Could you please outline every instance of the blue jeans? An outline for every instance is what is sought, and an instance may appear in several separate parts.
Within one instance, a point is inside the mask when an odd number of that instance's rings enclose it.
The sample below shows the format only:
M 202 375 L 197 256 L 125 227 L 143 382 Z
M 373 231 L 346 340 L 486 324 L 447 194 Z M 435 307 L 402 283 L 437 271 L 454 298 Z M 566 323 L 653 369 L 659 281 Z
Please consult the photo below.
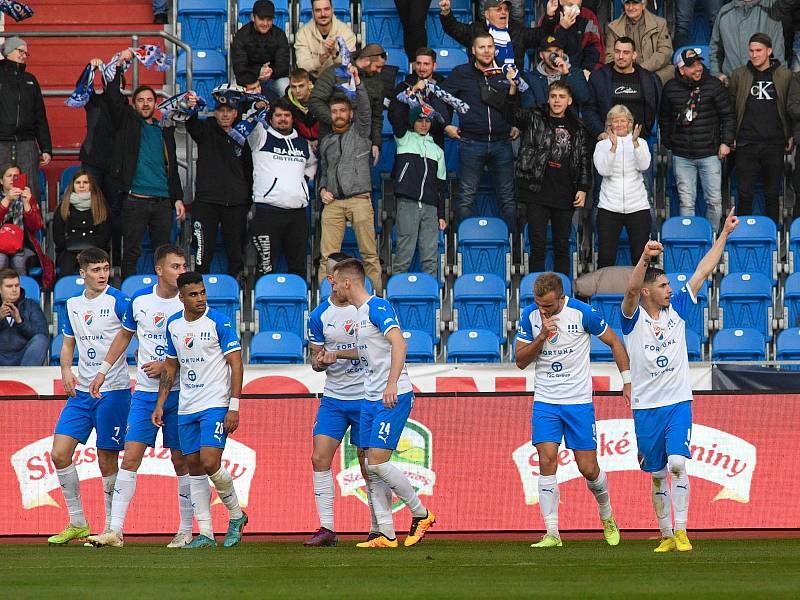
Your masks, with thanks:
M 49 347 L 49 338 L 47 334 L 36 334 L 31 337 L 23 348 L 17 352 L 3 355 L 0 359 L 0 366 L 43 366 L 45 362 L 46 357 Z
M 152 0 L 152 11 L 154 15 L 160 14 L 164 14 L 168 12 L 168 0 Z
M 474 215 L 474 200 L 479 188 L 484 166 L 488 167 L 494 186 L 496 198 L 500 205 L 502 217 L 505 221 L 511 233 L 516 232 L 516 201 L 514 191 L 514 157 L 510 140 L 486 142 L 460 138 L 460 168 L 461 178 L 460 194 L 454 206 L 457 223 Z
M 699 174 L 706 204 L 706 217 L 716 233 L 719 229 L 722 212 L 721 182 L 722 178 L 722 163 L 716 155 L 697 159 L 685 158 L 673 155 L 673 165 L 679 199 L 681 216 L 695 216 L 696 186 L 697 178 Z
M 692 27 L 697 4 L 704 4 L 704 14 L 709 23 L 709 31 L 713 30 L 714 21 L 721 6 L 726 0 L 676 0 L 676 16 L 674 42 L 675 51 L 682 46 L 690 44 L 691 40 Z

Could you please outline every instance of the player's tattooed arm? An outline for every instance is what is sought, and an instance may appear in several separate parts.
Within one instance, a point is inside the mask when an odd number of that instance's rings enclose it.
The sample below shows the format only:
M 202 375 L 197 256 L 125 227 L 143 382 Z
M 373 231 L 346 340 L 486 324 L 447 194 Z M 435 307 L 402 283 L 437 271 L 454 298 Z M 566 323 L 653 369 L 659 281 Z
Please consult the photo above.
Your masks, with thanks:
M 516 366 L 520 369 L 526 369 L 531 363 L 536 361 L 540 354 L 547 336 L 538 335 L 533 342 L 528 343 L 517 341 L 515 346 Z
M 176 358 L 167 357 L 164 363 L 164 367 L 160 377 L 158 394 L 155 408 L 151 416 L 151 422 L 158 427 L 163 426 L 163 407 L 170 392 L 173 386 L 178 369 L 178 363 Z
M 350 348 L 352 349 L 340 350 L 336 350 L 336 357 L 340 359 L 344 359 L 355 360 L 360 358 L 359 352 L 357 348 Z
M 653 240 L 649 240 L 646 245 L 639 260 L 630 276 L 628 287 L 625 294 L 622 305 L 622 314 L 627 317 L 632 317 L 638 305 L 640 292 L 644 284 L 645 273 L 652 260 L 658 257 L 663 251 L 663 246 L 658 242 Z

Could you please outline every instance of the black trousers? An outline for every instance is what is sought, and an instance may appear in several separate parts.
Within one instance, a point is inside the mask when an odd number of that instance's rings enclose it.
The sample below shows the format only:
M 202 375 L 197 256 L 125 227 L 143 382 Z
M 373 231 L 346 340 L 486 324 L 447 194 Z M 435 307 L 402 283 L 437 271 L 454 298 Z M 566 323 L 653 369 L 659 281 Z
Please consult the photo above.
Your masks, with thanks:
M 69 250 L 64 250 L 56 257 L 56 266 L 59 270 L 59 277 L 62 277 L 66 275 L 73 275 L 79 273 L 79 266 L 77 260 L 77 252 L 67 251 Z
M 738 146 L 735 153 L 735 162 L 738 192 L 739 193 L 737 215 L 752 215 L 756 182 L 760 178 L 762 182 L 764 194 L 766 215 L 777 224 L 779 220 L 779 204 L 780 184 L 783 178 L 784 152 L 783 146 L 779 145 L 755 144 L 748 144 L 744 146 Z
M 148 230 L 153 251 L 161 245 L 169 242 L 173 220 L 174 204 L 169 198 L 158 198 L 146 199 L 129 196 L 124 200 L 122 213 L 123 217 L 123 240 L 122 279 L 137 273 L 137 262 L 141 254 L 141 247 L 145 234 Z
M 616 265 L 617 252 L 622 226 L 626 228 L 630 243 L 632 264 L 637 263 L 649 238 L 651 229 L 651 213 L 649 209 L 626 214 L 613 212 L 598 207 L 596 222 L 596 229 L 598 236 L 598 268 Z
M 416 58 L 415 54 L 417 49 L 427 46 L 427 40 L 426 21 L 430 0 L 394 0 L 402 26 L 404 39 L 404 49 L 410 63 L 414 63 Z
M 250 223 L 250 236 L 257 253 L 257 268 L 259 275 L 275 272 L 280 257 L 285 256 L 288 272 L 307 279 L 306 257 L 309 232 L 305 208 L 284 209 L 257 203 L 255 213 Z
M 120 264 L 122 253 L 122 237 L 123 233 L 122 222 L 122 213 L 124 201 L 127 196 L 126 192 L 114 181 L 106 170 L 86 163 L 82 163 L 82 167 L 97 183 L 103 193 L 110 216 L 111 220 L 112 234 L 112 264 Z
M 244 249 L 247 233 L 247 216 L 250 206 L 246 204 L 242 205 L 228 206 L 200 201 L 196 201 L 190 204 L 192 224 L 192 245 L 195 261 L 195 269 L 202 274 L 209 273 L 212 265 L 217 239 L 218 228 L 221 226 L 223 241 L 228 262 L 228 274 L 236 278 L 244 269 Z
M 527 207 L 528 232 L 531 248 L 529 259 L 529 272 L 540 272 L 545 271 L 545 257 L 547 241 L 547 227 L 550 222 L 554 260 L 553 271 L 570 275 L 569 239 L 574 208 L 556 208 L 528 202 Z

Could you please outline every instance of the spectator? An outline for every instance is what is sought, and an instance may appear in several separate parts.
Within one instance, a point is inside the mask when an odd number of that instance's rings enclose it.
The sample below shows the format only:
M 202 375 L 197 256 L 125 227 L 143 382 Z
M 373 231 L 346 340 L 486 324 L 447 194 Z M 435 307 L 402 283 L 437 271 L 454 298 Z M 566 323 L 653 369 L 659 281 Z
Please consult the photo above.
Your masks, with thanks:
M 43 270 L 42 282 L 45 289 L 51 289 L 55 279 L 55 273 L 53 263 L 43 251 L 36 234 L 44 229 L 43 220 L 37 201 L 33 198 L 31 190 L 24 181 L 25 177 L 17 166 L 12 164 L 2 168 L 2 197 L 0 201 L 0 224 L 3 228 L 0 232 L 0 270 L 9 267 L 21 275 L 27 275 L 29 261 L 35 256 Z
M 564 49 L 570 60 L 571 65 L 582 70 L 584 76 L 587 80 L 591 73 L 603 65 L 606 52 L 599 21 L 593 11 L 583 7 L 581 0 L 560 0 L 560 5 L 556 14 L 556 18 L 559 22 L 555 27 L 556 32 L 563 30 Z
M 445 90 L 468 104 L 470 108 L 466 113 L 459 116 L 460 128 L 450 124 L 444 130 L 448 136 L 459 141 L 460 167 L 460 191 L 454 207 L 457 222 L 474 215 L 474 200 L 478 190 L 484 167 L 488 167 L 494 185 L 496 197 L 501 209 L 501 213 L 511 232 L 516 232 L 516 204 L 514 194 L 514 160 L 511 141 L 519 136 L 519 131 L 509 123 L 513 104 L 508 98 L 509 86 L 507 79 L 497 67 L 495 61 L 495 48 L 492 36 L 486 32 L 478 32 L 472 44 L 473 63 L 457 66 L 443 84 Z
M 290 58 L 290 48 L 285 32 L 273 24 L 275 9 L 272 0 L 257 0 L 253 5 L 251 22 L 241 27 L 234 37 L 231 46 L 231 61 L 235 77 L 238 84 L 246 87 L 256 81 L 260 81 L 264 87 L 269 87 L 277 97 L 283 96 L 289 84 Z
M 800 138 L 800 74 L 794 73 L 790 83 L 787 101 L 787 111 L 793 124 L 794 158 L 794 168 L 792 172 L 792 185 L 795 197 L 792 219 L 800 218 L 800 144 L 797 143 Z
M 377 163 L 382 142 L 384 86 L 379 75 L 386 62 L 387 55 L 385 50 L 378 44 L 369 44 L 354 56 L 353 64 L 357 67 L 360 79 L 368 92 L 371 123 L 370 136 L 372 147 L 373 165 Z M 325 70 L 321 75 L 314 86 L 309 102 L 309 106 L 312 113 L 320 123 L 319 134 L 321 138 L 330 133 L 332 128 L 332 115 L 329 104 L 331 99 L 342 92 L 337 92 L 337 85 L 348 82 L 336 76 L 336 65 Z
M 606 29 L 606 62 L 614 61 L 612 49 L 616 40 L 622 37 L 628 37 L 634 40 L 637 56 L 636 62 L 643 68 L 656 74 L 663 84 L 674 76 L 675 72 L 672 62 L 673 52 L 673 46 L 671 41 L 666 19 L 658 16 L 647 10 L 647 0 L 627 0 L 623 5 L 625 13 L 615 20 L 609 23 Z
M 665 84 L 661 100 L 660 117 L 661 144 L 672 152 L 672 160 L 680 204 L 680 215 L 695 215 L 696 183 L 699 174 L 707 209 L 706 216 L 715 231 L 719 228 L 722 215 L 722 162 L 729 153 L 733 143 L 735 122 L 733 105 L 729 93 L 718 79 L 712 77 L 704 66 L 702 57 L 690 48 L 682 51 L 676 62 L 676 77 Z
M 48 325 L 38 300 L 26 298 L 25 290 L 21 288 L 19 274 L 12 269 L 4 268 L 0 272 L 0 366 L 43 366 L 49 349 Z
M 356 103 L 355 111 L 347 98 L 338 94 L 329 100 L 332 133 L 320 140 L 319 151 L 320 161 L 319 196 L 322 203 L 319 282 L 325 278 L 327 260 L 330 255 L 340 251 L 347 221 L 351 222 L 366 272 L 373 285 L 376 295 L 381 295 L 382 287 L 380 262 L 378 258 L 374 225 L 374 215 L 370 194 L 372 189 L 371 172 L 369 157 L 370 139 L 369 97 L 356 67 L 352 64 L 350 70 L 356 84 Z
M 168 0 L 152 0 L 153 24 L 169 24 L 169 4 Z
M 123 205 L 123 240 L 122 279 L 136 273 L 138 259 L 141 254 L 141 245 L 147 230 L 153 248 L 169 242 L 173 220 L 173 211 L 179 221 L 185 217 L 182 187 L 178 172 L 174 127 L 161 127 L 155 118 L 156 92 L 147 85 L 139 86 L 133 93 L 133 107 L 119 101 L 123 61 L 133 59 L 132 53 L 128 48 L 120 53 L 116 75 L 107 87 L 108 105 L 116 132 L 112 162 L 112 176 L 128 194 Z
M 512 62 L 518 65 L 518 71 L 524 64 L 524 56 L 527 49 L 538 48 L 543 38 L 553 34 L 556 23 L 555 13 L 558 6 L 558 0 L 548 0 L 545 16 L 540 27 L 532 28 L 524 26 L 521 21 L 509 19 L 510 0 L 484 0 L 484 18 L 470 23 L 463 23 L 457 20 L 451 11 L 451 0 L 439 0 L 440 19 L 444 32 L 466 48 L 472 48 L 474 39 L 478 33 L 489 33 L 493 39 L 496 52 L 498 66 Z
M 36 77 L 26 71 L 26 63 L 29 56 L 27 43 L 19 37 L 8 37 L 2 47 L 2 53 L 5 59 L 0 64 L 0 146 L 0 164 L 15 163 L 26 175 L 34 197 L 40 198 L 43 192 L 39 188 L 38 167 L 49 165 L 52 155 L 52 144 L 46 112 L 41 90 Z
M 306 261 L 308 238 L 308 218 L 306 212 L 309 200 L 309 192 L 306 179 L 315 177 L 317 163 L 316 158 L 307 140 L 299 136 L 294 129 L 291 107 L 287 99 L 282 98 L 272 104 L 269 119 L 270 125 L 266 128 L 259 122 L 247 138 L 253 154 L 253 197 L 255 205 L 255 212 L 250 224 L 250 236 L 257 253 L 257 268 L 259 274 L 274 273 L 281 256 L 285 257 L 289 272 L 307 279 Z
M 56 261 L 60 276 L 70 275 L 78 273 L 77 254 L 90 246 L 108 250 L 111 240 L 111 222 L 105 199 L 96 181 L 85 170 L 78 170 L 73 176 L 53 217 L 53 239 L 56 250 Z
M 451 116 L 451 109 L 446 103 L 429 93 L 425 83 L 430 80 L 440 86 L 444 78 L 435 73 L 436 67 L 436 52 L 430 48 L 421 47 L 416 50 L 416 55 L 413 65 L 413 72 L 406 77 L 403 82 L 396 87 L 388 110 L 388 117 L 396 137 L 402 137 L 405 131 L 413 128 L 413 123 L 409 123 L 410 107 L 396 98 L 400 93 L 413 91 L 422 93 L 426 103 L 431 106 L 448 122 Z M 435 119 L 430 122 L 430 135 L 438 146 L 444 149 L 444 124 Z
M 510 18 L 522 25 L 525 25 L 525 14 L 526 4 L 525 0 L 506 0 L 510 6 Z M 479 0 L 478 5 L 478 9 L 479 13 L 484 13 L 486 6 L 486 0 Z
M 244 242 L 247 230 L 247 217 L 252 199 L 253 162 L 249 146 L 240 147 L 228 134 L 239 116 L 235 102 L 216 103 L 212 118 L 202 120 L 195 114 L 185 122 L 186 130 L 197 145 L 196 173 L 194 199 L 191 205 L 192 231 L 196 271 L 205 274 L 210 272 L 214 257 L 218 230 L 221 226 L 229 274 L 234 277 L 240 277 L 244 268 Z M 191 108 L 196 107 L 197 97 L 192 93 L 188 103 Z
M 635 43 L 631 38 L 624 36 L 615 41 L 613 47 L 613 63 L 605 65 L 590 76 L 589 83 L 591 95 L 590 100 L 584 108 L 583 116 L 592 136 L 601 139 L 605 137 L 607 128 L 605 117 L 613 106 L 620 104 L 627 107 L 633 115 L 635 124 L 640 124 L 642 138 L 650 137 L 658 111 L 659 91 L 658 79 L 651 72 L 636 64 L 637 55 Z
M 548 36 L 542 43 L 539 50 L 540 59 L 533 70 L 526 74 L 525 78 L 530 87 L 528 92 L 521 94 L 520 98 L 523 108 L 530 108 L 535 105 L 543 104 L 549 102 L 549 86 L 555 81 L 563 81 L 570 86 L 570 96 L 575 106 L 579 107 L 588 102 L 590 95 L 588 84 L 581 70 L 572 68 L 569 57 L 564 53 L 563 42 L 552 36 Z
M 341 64 L 337 36 L 343 37 L 348 48 L 353 53 L 356 48 L 356 37 L 349 25 L 337 19 L 333 12 L 332 0 L 311 0 L 313 20 L 300 27 L 295 36 L 294 45 L 296 59 L 295 66 L 304 69 L 316 79 L 324 70 L 332 65 Z
M 526 206 L 528 229 L 531 245 L 529 272 L 544 272 L 548 222 L 551 226 L 554 258 L 554 270 L 570 275 L 569 240 L 574 209 L 583 207 L 592 182 L 589 133 L 572 108 L 573 100 L 570 87 L 564 80 L 556 80 L 548 85 L 548 102 L 530 109 L 516 110 L 514 122 L 521 131 L 521 143 L 515 169 L 519 201 Z
M 699 5 L 703 4 L 703 13 L 708 21 L 709 32 L 713 29 L 720 7 L 728 0 L 675 0 L 675 25 L 674 44 L 676 49 L 691 43 L 691 34 L 696 10 Z
M 417 49 L 427 47 L 427 32 L 426 27 L 428 10 L 430 5 L 430 0 L 394 0 L 403 30 L 403 37 L 405 52 L 407 56 L 409 63 L 415 63 Z
M 314 86 L 307 71 L 301 68 L 295 68 L 290 74 L 290 84 L 286 94 L 292 114 L 294 126 L 299 135 L 310 142 L 313 150 L 316 150 L 319 136 L 319 123 L 310 110 L 309 103 Z
M 648 241 L 651 229 L 651 208 L 644 182 L 643 173 L 649 169 L 651 157 L 647 143 L 639 138 L 642 124 L 635 124 L 631 111 L 623 105 L 616 105 L 608 112 L 606 138 L 597 143 L 594 153 L 594 164 L 602 179 L 597 215 L 598 249 L 598 268 L 615 265 L 621 230 L 625 227 L 630 243 L 631 257 L 639 257 Z
M 446 228 L 443 193 L 446 177 L 446 168 L 443 148 L 437 145 L 429 133 L 432 129 L 431 119 L 423 115 L 420 108 L 416 107 L 410 110 L 406 127 L 394 132 L 397 148 L 393 172 L 394 188 L 397 204 L 396 222 L 397 236 L 397 247 L 394 260 L 394 273 L 408 272 L 416 249 L 418 249 L 422 271 L 438 278 L 438 231 Z
M 730 78 L 730 91 L 735 103 L 736 116 L 735 159 L 738 190 L 739 194 L 737 213 L 743 215 L 751 215 L 756 181 L 760 176 L 764 193 L 766 213 L 778 225 L 780 216 L 779 197 L 784 168 L 784 154 L 793 150 L 791 125 L 787 111 L 787 99 L 792 73 L 773 56 L 772 40 L 766 34 L 756 33 L 749 40 L 749 63 L 733 71 Z
M 784 44 L 783 29 L 781 21 L 787 0 L 734 0 L 720 7 L 714 24 L 710 42 L 710 68 L 712 75 L 718 77 L 727 85 L 728 78 L 734 70 L 746 64 L 748 60 L 748 45 L 743 40 L 749 40 L 755 33 L 766 33 L 774 43 L 774 57 L 780 61 L 784 61 Z

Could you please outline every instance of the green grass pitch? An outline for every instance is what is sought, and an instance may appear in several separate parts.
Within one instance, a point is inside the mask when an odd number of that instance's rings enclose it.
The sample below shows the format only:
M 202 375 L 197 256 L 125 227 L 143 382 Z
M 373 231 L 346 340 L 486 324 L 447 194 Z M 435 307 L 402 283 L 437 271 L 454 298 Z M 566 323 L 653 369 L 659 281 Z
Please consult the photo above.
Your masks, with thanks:
M 125 548 L 49 547 L 45 544 L 0 544 L 0 597 L 5 598 L 212 598 L 456 598 L 527 598 L 534 597 L 589 598 L 675 597 L 690 600 L 698 598 L 797 598 L 800 593 L 800 539 L 764 539 L 694 540 L 695 551 L 685 554 L 653 555 L 653 541 L 625 541 L 615 549 L 600 541 L 566 541 L 561 549 L 534 550 L 524 541 L 467 541 L 432 538 L 415 547 L 389 550 L 360 550 L 350 540 L 335 548 L 306 549 L 298 542 L 246 542 L 235 549 L 207 551 L 172 550 L 129 540 Z

